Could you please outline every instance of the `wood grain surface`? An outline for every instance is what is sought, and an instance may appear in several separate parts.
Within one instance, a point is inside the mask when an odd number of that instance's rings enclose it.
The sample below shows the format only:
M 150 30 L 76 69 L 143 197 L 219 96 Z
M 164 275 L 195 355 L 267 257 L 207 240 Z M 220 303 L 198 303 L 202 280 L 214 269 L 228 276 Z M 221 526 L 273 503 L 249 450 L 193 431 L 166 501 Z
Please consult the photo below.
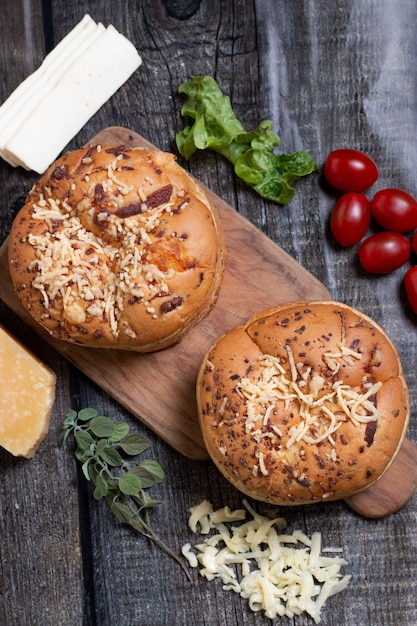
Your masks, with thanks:
M 181 164 L 235 212 L 319 282 L 332 297 L 364 311 L 386 329 L 400 353 L 410 393 L 411 417 L 408 438 L 413 452 L 417 438 L 417 318 L 408 306 L 403 283 L 404 271 L 417 261 L 414 255 L 402 269 L 385 276 L 371 276 L 360 269 L 356 246 L 342 250 L 331 237 L 328 218 L 338 194 L 324 182 L 321 169 L 330 150 L 342 147 L 360 148 L 375 159 L 380 177 L 367 196 L 384 187 L 399 187 L 417 195 L 415 168 L 417 161 L 417 40 L 415 36 L 416 0 L 296 0 L 119 0 L 78 0 L 77 4 L 57 0 L 2 0 L 0 26 L 0 103 L 41 62 L 44 56 L 87 12 L 97 21 L 113 25 L 135 44 L 144 63 L 66 147 L 70 149 L 83 145 L 107 126 L 128 128 L 163 150 L 175 152 L 175 133 L 184 128 L 178 86 L 192 75 L 213 75 L 230 98 L 236 113 L 247 131 L 256 128 L 263 119 L 270 119 L 282 142 L 277 151 L 309 150 L 320 166 L 320 172 L 296 183 L 297 194 L 285 208 L 262 200 L 237 179 L 230 164 L 215 153 L 199 153 Z M 209 459 L 200 460 L 181 454 L 52 346 L 5 303 L 0 301 L 0 321 L 58 374 L 57 398 L 48 435 L 32 461 L 14 458 L 0 449 L 0 626 L 225 626 L 313 626 L 308 614 L 272 620 L 250 610 L 246 599 L 192 572 L 193 586 L 164 553 L 114 520 L 103 502 L 93 501 L 91 485 L 84 480 L 70 449 L 58 448 L 58 437 L 67 410 L 91 406 L 147 436 L 152 444 L 144 457 L 159 460 L 167 478 L 151 494 L 164 502 L 150 516 L 153 529 L 179 554 L 183 543 L 200 541 L 187 527 L 188 510 L 206 498 L 216 507 L 241 508 L 243 496 L 221 477 Z M 284 516 L 290 530 L 301 529 L 308 535 L 321 530 L 324 545 L 338 547 L 348 562 L 342 572 L 352 576 L 348 589 L 330 598 L 322 611 L 323 626 L 417 626 L 417 495 L 390 517 L 366 519 L 342 501 L 303 507 L 273 507 L 250 501 L 261 514 Z M 37 176 L 0 162 L 0 242 L 6 241 L 11 223 Z M 395 480 L 408 482 L 410 472 L 402 470 Z M 378 510 L 380 495 L 373 504 Z

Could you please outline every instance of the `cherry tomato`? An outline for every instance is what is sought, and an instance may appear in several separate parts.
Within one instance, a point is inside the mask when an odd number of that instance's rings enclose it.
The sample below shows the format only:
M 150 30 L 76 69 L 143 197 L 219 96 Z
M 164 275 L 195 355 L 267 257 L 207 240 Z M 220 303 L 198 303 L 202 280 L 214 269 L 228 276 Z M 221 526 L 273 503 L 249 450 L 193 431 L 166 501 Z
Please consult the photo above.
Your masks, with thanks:
M 362 266 L 365 271 L 377 274 L 383 274 L 391 272 L 399 268 L 409 259 L 411 252 L 411 243 L 404 235 L 394 232 L 384 231 L 370 236 L 362 242 L 359 248 L 359 258 Z
M 374 196 L 371 203 L 371 211 L 374 218 L 378 224 L 387 230 L 398 232 L 407 232 L 417 228 L 417 202 L 415 198 L 407 192 L 400 189 L 392 188 L 379 190 Z
M 416 231 L 413 236 L 411 246 L 412 244 L 412 249 L 416 255 L 417 253 L 417 231 Z
M 417 266 L 413 266 L 407 271 L 405 275 L 404 281 L 406 293 L 408 299 L 411 307 L 416 314 L 417 312 Z
M 341 196 L 334 206 L 331 216 L 330 225 L 332 233 L 338 243 L 344 247 L 353 245 L 362 239 L 369 227 L 371 218 L 370 201 L 364 194 L 351 192 Z
M 334 187 L 339 190 L 347 192 L 360 192 L 370 187 L 377 179 L 379 174 L 375 162 L 367 155 L 357 150 L 351 149 L 339 149 L 330 153 L 327 158 L 324 169 L 324 175 L 327 181 Z

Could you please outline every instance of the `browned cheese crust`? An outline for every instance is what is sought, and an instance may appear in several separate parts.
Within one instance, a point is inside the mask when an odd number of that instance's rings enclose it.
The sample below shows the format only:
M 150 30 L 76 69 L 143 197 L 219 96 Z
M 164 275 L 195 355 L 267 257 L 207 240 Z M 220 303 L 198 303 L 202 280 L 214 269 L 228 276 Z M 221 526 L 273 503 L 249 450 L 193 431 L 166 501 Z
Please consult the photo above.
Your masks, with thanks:
M 209 454 L 223 475 L 236 487 L 250 497 L 279 505 L 295 505 L 345 498 L 368 487 L 382 475 L 394 458 L 405 436 L 409 419 L 409 404 L 407 388 L 398 354 L 384 331 L 367 316 L 341 303 L 324 301 L 285 304 L 256 314 L 244 325 L 231 330 L 212 346 L 201 365 L 197 385 L 197 401 L 200 424 Z
M 9 239 L 9 266 L 15 289 L 25 308 L 54 338 L 93 347 L 126 349 L 145 352 L 158 350 L 178 342 L 186 332 L 206 315 L 216 300 L 220 286 L 225 262 L 225 247 L 223 231 L 216 209 L 199 186 L 176 162 L 175 156 L 164 152 L 118 146 L 97 145 L 67 153 L 52 165 L 31 191 L 13 223 Z

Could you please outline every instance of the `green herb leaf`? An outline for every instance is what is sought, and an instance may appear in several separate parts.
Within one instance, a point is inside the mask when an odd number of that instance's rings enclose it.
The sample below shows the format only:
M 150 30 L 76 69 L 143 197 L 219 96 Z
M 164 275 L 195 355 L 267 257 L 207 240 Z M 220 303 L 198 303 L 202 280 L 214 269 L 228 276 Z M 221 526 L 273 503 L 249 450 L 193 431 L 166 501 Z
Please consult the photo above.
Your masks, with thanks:
M 95 448 L 95 452 L 98 457 L 100 457 L 102 454 L 104 450 L 108 445 L 108 440 L 106 439 L 99 439 L 97 443 Z
M 141 493 L 142 487 L 142 483 L 139 477 L 132 472 L 129 472 L 122 475 L 119 481 L 119 488 L 121 492 L 127 495 L 137 495 Z
M 88 431 L 75 430 L 74 434 L 75 440 L 80 452 L 83 453 L 90 450 L 94 447 L 95 443 L 93 438 Z
M 116 449 L 106 445 L 103 449 L 99 455 L 102 461 L 108 465 L 114 467 L 120 467 L 123 463 L 123 459 L 119 453 Z
M 113 434 L 109 437 L 109 441 L 114 442 L 118 442 L 125 438 L 128 435 L 129 431 L 129 425 L 123 422 L 115 422 L 114 425 L 114 430 Z
M 138 434 L 131 434 L 126 436 L 123 440 L 119 441 L 118 447 L 122 449 L 127 455 L 134 456 L 138 455 L 145 451 L 149 446 L 149 441 L 145 437 Z
M 151 487 L 158 482 L 155 478 L 153 474 L 150 473 L 144 468 L 140 466 L 135 467 L 130 470 L 132 474 L 133 473 L 141 480 L 143 487 L 147 489 Z
M 179 153 L 188 160 L 198 150 L 211 149 L 224 156 L 233 164 L 236 175 L 254 189 L 261 197 L 282 204 L 287 204 L 295 194 L 295 190 L 292 186 L 298 179 L 319 169 L 311 155 L 302 150 L 291 155 L 282 154 L 278 156 L 272 151 L 282 143 L 279 136 L 272 131 L 272 120 L 262 121 L 257 131 L 246 132 L 234 113 L 231 105 L 230 98 L 222 93 L 218 84 L 211 76 L 194 76 L 190 81 L 181 84 L 178 91 L 186 96 L 181 112 L 183 116 L 194 120 L 193 125 L 185 127 L 176 137 L 176 142 Z
M 162 503 L 161 501 L 153 499 L 147 492 L 142 492 L 140 499 L 140 505 L 142 509 L 151 509 L 158 505 Z M 138 505 L 139 503 L 138 499 L 134 496 L 132 496 L 135 501 L 136 501 Z
M 82 464 L 82 470 L 84 475 L 87 480 L 91 480 L 89 464 L 91 460 L 91 458 L 90 458 Z
M 127 505 L 121 503 L 116 500 L 110 502 L 110 507 L 112 512 L 120 522 L 130 524 L 132 516 L 131 511 Z
M 154 478 L 155 482 L 161 483 L 164 479 L 164 472 L 162 468 L 158 462 L 154 460 L 150 459 L 146 459 L 141 462 L 139 468 L 143 471 L 147 473 Z
M 77 418 L 77 414 L 75 410 L 71 410 L 67 413 L 67 417 L 64 421 L 64 429 L 69 428 L 73 426 Z
M 98 413 L 95 409 L 89 408 L 85 408 L 87 409 L 83 409 L 76 414 L 77 416 L 77 421 L 88 421 L 98 415 Z M 70 411 L 70 413 L 75 413 L 75 411 Z
M 106 496 L 107 496 L 109 490 L 109 486 L 107 481 L 103 473 L 99 473 L 95 479 L 95 489 L 93 493 L 94 499 L 98 500 Z
M 83 469 L 86 479 L 92 481 L 95 485 L 98 474 L 101 472 L 102 468 L 99 464 L 95 462 L 93 457 L 92 457 L 82 465 Z M 90 463 L 90 461 L 93 461 L 93 462 Z M 85 467 L 85 472 L 84 470 Z
M 105 416 L 97 416 L 90 420 L 89 426 L 89 430 L 97 437 L 103 438 L 109 438 L 114 434 L 115 430 L 115 426 L 113 421 L 109 418 Z

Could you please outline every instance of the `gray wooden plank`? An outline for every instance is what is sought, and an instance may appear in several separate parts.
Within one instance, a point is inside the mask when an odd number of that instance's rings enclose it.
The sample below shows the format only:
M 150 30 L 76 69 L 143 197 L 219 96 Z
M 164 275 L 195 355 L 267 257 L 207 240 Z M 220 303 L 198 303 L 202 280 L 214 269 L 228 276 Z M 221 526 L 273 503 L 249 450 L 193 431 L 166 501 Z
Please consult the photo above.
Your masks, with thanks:
M 58 0 L 52 2 L 54 35 L 57 41 L 87 12 L 126 33 L 143 56 L 143 67 L 94 117 L 70 145 L 80 146 L 101 129 L 114 123 L 131 127 L 160 147 L 172 151 L 175 132 L 183 126 L 177 87 L 192 74 L 212 74 L 231 95 L 235 110 L 248 127 L 271 117 L 286 152 L 305 147 L 321 165 L 329 152 L 336 147 L 357 147 L 370 152 L 379 165 L 381 174 L 376 187 L 400 186 L 416 194 L 414 168 L 417 160 L 415 136 L 416 95 L 415 36 L 417 9 L 414 0 L 329 3 L 325 0 L 302 0 L 292 3 L 270 0 L 203 0 L 191 3 L 157 0 L 111 2 L 84 0 L 74 7 Z M 1 316 L 25 341 L 43 354 L 60 375 L 59 397 L 51 433 L 34 461 L 29 464 L 0 453 L 0 555 L 1 587 L 0 622 L 10 624 L 99 624 L 103 626 L 150 626 L 167 624 L 234 626 L 268 623 L 249 611 L 244 600 L 199 577 L 191 587 L 172 561 L 112 519 L 103 505 L 92 501 L 81 480 L 79 499 L 73 458 L 56 447 L 58 424 L 69 403 L 76 407 L 95 405 L 100 411 L 130 422 L 133 428 L 148 435 L 152 443 L 149 455 L 159 460 L 167 472 L 166 482 L 153 493 L 165 503 L 151 514 L 155 529 L 175 548 L 192 539 L 186 524 L 188 508 L 206 497 L 217 506 L 241 506 L 241 495 L 228 485 L 209 461 L 191 461 L 177 454 L 29 333 L 4 307 Z M 260 228 L 326 285 L 333 297 L 362 309 L 387 328 L 402 356 L 412 404 L 411 438 L 416 441 L 416 318 L 409 312 L 401 282 L 403 270 L 378 279 L 363 274 L 357 264 L 355 249 L 340 250 L 329 237 L 328 218 L 336 196 L 317 175 L 298 184 L 296 198 L 285 208 L 262 201 L 236 180 L 229 165 L 213 154 L 204 154 L 183 165 Z M 279 510 L 292 528 L 301 527 L 309 534 L 322 529 L 325 543 L 341 546 L 349 564 L 345 570 L 353 576 L 348 590 L 329 600 L 322 615 L 325 626 L 362 623 L 374 626 L 406 626 L 417 622 L 417 598 L 413 588 L 417 574 L 416 501 L 415 497 L 403 510 L 386 520 L 363 520 L 342 503 Z M 6 2 L 13 28 L 12 47 L 5 20 L 0 21 L 0 68 L 16 58 L 13 72 L 2 74 L 0 94 L 3 99 L 40 56 L 43 44 L 40 3 L 31 2 L 31 29 L 16 2 Z M 33 175 L 13 170 L 4 164 L 0 165 L 1 204 L 0 227 L 4 239 L 20 199 L 34 179 Z M 305 615 L 293 619 L 296 626 L 312 624 Z M 263 513 L 271 508 L 258 504 Z

